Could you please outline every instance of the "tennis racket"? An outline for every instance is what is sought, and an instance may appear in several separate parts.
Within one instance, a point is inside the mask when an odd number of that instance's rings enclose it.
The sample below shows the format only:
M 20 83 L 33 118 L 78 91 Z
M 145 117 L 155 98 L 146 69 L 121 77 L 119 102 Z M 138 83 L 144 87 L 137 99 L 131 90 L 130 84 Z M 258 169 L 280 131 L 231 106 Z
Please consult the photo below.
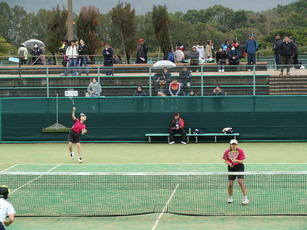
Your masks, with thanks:
M 74 102 L 74 98 L 73 94 L 68 94 L 74 108 L 75 104 Z M 68 91 L 74 91 L 74 89 L 73 88 L 69 88 L 69 89 L 66 90 Z
M 232 161 L 232 165 L 234 165 L 233 161 L 238 157 L 239 153 L 238 151 L 229 151 L 228 156 L 228 158 Z

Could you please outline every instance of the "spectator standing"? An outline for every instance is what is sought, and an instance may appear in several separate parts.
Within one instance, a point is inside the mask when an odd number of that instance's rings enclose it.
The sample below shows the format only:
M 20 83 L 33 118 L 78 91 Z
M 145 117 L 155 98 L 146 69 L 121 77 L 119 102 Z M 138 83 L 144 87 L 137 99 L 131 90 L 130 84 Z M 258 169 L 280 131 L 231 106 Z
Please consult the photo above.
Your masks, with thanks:
M 224 44 L 223 44 L 220 46 L 224 49 L 222 50 L 228 51 L 226 50 L 230 49 L 230 43 L 228 39 L 226 40 L 225 40 Z
M 135 92 L 134 91 L 134 96 L 146 96 L 146 92 L 143 90 L 142 86 L 137 86 L 137 88 Z
M 140 39 L 138 40 L 139 44 L 137 46 L 137 52 L 136 63 L 146 63 L 145 54 L 145 50 L 143 46 L 144 40 L 142 39 Z
M 254 38 L 254 34 L 251 33 L 249 36 L 249 38 L 246 42 L 247 55 L 248 61 L 248 71 L 252 70 L 251 69 L 251 65 L 256 65 L 256 52 L 258 49 L 258 43 Z
M 216 52 L 216 61 L 218 65 L 218 72 L 223 72 L 225 71 L 225 67 L 227 56 L 227 54 L 225 50 L 224 51 L 222 47 L 220 47 L 218 52 Z
M 21 44 L 21 45 L 18 50 L 18 54 L 20 63 L 20 65 L 23 65 L 27 64 L 28 55 L 28 51 L 24 44 Z
M 69 42 L 67 40 L 63 39 L 61 41 L 61 47 L 59 49 L 60 54 L 64 57 L 63 58 L 62 63 L 63 67 L 67 67 L 67 59 L 66 52 L 68 45 L 69 47 Z
M 298 57 L 298 47 L 296 43 L 295 44 L 295 40 L 290 37 L 290 39 L 294 46 L 293 60 L 293 64 L 295 69 L 300 69 L 301 64 L 300 66 L 299 64 Z
M 104 66 L 108 67 L 112 67 L 113 65 L 113 59 L 114 51 L 109 42 L 106 42 L 105 47 L 103 50 L 102 54 L 104 57 Z M 106 70 L 105 73 L 107 75 L 112 75 L 112 70 Z
M 181 144 L 187 144 L 186 141 L 186 132 L 184 128 L 184 120 L 181 118 L 179 113 L 174 113 L 174 118 L 171 122 L 170 133 L 170 140 L 169 144 L 175 144 L 174 139 L 174 135 L 177 134 L 181 134 L 182 138 Z
M 37 43 L 33 45 L 35 46 L 34 47 L 31 53 L 32 55 L 32 65 L 35 65 L 42 64 L 41 61 L 41 55 L 43 54 L 43 50 L 41 49 Z
M 213 42 L 210 40 L 208 40 L 207 43 L 205 50 L 205 59 L 212 59 L 213 57 L 212 51 L 213 49 Z
M 78 56 L 78 50 L 75 44 L 75 40 L 72 40 L 70 43 L 71 45 L 67 47 L 66 51 L 66 55 L 68 59 L 68 71 L 66 70 L 64 74 L 66 76 L 72 73 L 72 76 L 76 76 L 76 72 Z
M 88 47 L 85 43 L 83 39 L 80 39 L 80 43 L 78 47 L 78 52 L 79 56 L 78 57 L 78 61 L 80 69 L 78 75 L 82 76 L 82 70 L 81 68 L 83 64 L 86 69 L 86 75 L 90 74 L 89 73 L 89 70 L 87 61 L 88 55 Z
M 197 46 L 197 50 L 199 53 L 199 58 L 204 59 L 205 55 L 204 46 L 200 43 L 199 42 Z
M 246 41 L 242 41 L 244 42 L 241 42 L 238 48 L 239 54 L 239 59 L 246 58 Z
M 184 54 L 184 58 L 185 60 L 189 60 L 190 58 L 190 48 L 188 43 L 187 42 L 184 46 L 184 52 L 183 50 Z
M 281 67 L 281 71 L 280 75 L 283 75 L 284 69 L 284 68 L 288 69 L 286 71 L 286 75 L 290 75 L 290 66 L 292 63 L 292 58 L 295 51 L 295 48 L 293 42 L 291 42 L 289 36 L 285 36 L 282 43 L 281 44 L 280 48 L 281 52 L 281 62 L 282 66 Z
M 101 93 L 102 89 L 101 90 L 101 85 L 97 82 L 96 78 L 92 78 L 91 82 L 88 87 L 87 90 L 86 97 L 99 97 Z
M 275 40 L 272 46 L 272 50 L 274 51 L 276 67 L 278 69 L 280 69 L 281 59 L 281 52 L 280 48 L 281 48 L 282 41 L 280 37 L 280 34 L 275 34 Z

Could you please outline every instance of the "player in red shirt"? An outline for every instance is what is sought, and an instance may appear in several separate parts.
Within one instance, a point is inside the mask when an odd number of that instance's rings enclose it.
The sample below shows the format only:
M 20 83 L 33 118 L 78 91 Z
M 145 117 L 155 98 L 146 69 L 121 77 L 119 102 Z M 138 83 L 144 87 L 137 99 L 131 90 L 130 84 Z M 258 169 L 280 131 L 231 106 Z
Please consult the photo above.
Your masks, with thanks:
M 230 148 L 225 151 L 223 157 L 222 157 L 225 161 L 225 162 L 228 166 L 228 172 L 244 172 L 244 164 L 245 155 L 243 150 L 237 147 L 238 146 L 238 142 L 235 138 L 230 141 Z M 228 175 L 228 194 L 229 196 L 227 202 L 232 204 L 233 200 L 232 196 L 233 190 L 233 185 L 234 181 L 238 176 L 238 182 L 241 188 L 244 198 L 243 196 L 242 204 L 245 205 L 249 203 L 249 201 L 247 197 L 247 191 L 244 182 L 244 175 Z
M 73 107 L 72 114 L 72 118 L 75 122 L 70 131 L 68 137 L 68 142 L 70 155 L 73 160 L 74 158 L 74 152 L 72 152 L 72 143 L 76 143 L 78 150 L 78 159 L 81 164 L 82 162 L 82 154 L 80 142 L 80 136 L 85 134 L 86 133 L 87 133 L 86 125 L 84 123 L 86 120 L 87 119 L 84 113 L 81 113 L 80 115 L 80 119 L 78 119 L 75 117 L 75 113 L 76 107 Z

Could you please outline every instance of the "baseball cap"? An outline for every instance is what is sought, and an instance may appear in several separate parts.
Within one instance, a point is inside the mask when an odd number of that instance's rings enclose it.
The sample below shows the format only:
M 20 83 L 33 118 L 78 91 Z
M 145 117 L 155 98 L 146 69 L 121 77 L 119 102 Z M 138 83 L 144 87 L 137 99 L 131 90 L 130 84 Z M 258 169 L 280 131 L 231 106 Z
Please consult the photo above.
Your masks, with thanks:
M 254 34 L 252 33 L 250 33 L 249 36 L 254 36 Z
M 178 116 L 181 114 L 177 113 L 174 113 L 174 117 L 175 116 L 179 115 Z
M 145 41 L 142 39 L 137 40 L 140 42 L 141 42 Z
M 230 144 L 238 144 L 238 141 L 236 139 L 232 139 L 230 142 Z
M 280 34 L 276 33 L 275 36 L 280 36 Z
M 86 115 L 84 113 L 80 113 L 80 117 L 83 116 L 86 118 Z

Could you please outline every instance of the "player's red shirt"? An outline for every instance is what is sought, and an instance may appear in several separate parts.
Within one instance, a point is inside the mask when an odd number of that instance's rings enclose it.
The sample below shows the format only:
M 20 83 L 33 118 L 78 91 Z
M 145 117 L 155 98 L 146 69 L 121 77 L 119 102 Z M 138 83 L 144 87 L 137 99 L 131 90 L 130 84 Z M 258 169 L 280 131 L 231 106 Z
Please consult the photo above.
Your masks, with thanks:
M 78 133 L 81 133 L 82 131 L 82 130 L 86 129 L 86 125 L 84 123 L 80 123 L 79 119 L 76 118 L 75 120 L 75 124 L 72 126 L 72 130 Z
M 245 155 L 243 150 L 239 148 L 236 148 L 236 149 L 239 153 L 237 158 L 235 159 L 238 160 L 243 160 L 245 159 Z M 228 158 L 228 154 L 231 150 L 230 148 L 225 151 L 223 156 L 222 159 L 226 160 L 230 163 L 232 163 L 232 160 Z M 233 163 L 233 165 L 237 165 L 241 163 L 234 162 L 236 163 Z

